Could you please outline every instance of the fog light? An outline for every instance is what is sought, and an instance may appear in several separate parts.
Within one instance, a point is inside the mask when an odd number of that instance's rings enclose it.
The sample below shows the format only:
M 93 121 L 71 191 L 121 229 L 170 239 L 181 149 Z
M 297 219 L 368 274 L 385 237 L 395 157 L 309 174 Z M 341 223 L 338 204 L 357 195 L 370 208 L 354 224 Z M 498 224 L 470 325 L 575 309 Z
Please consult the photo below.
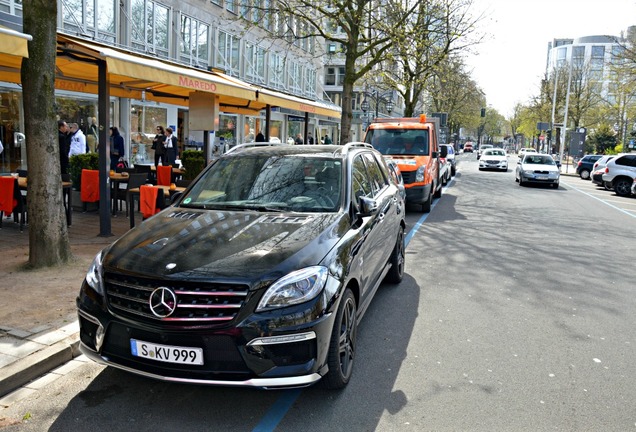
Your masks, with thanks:
M 100 324 L 97 329 L 96 331 L 95 338 L 95 343 L 96 351 L 99 352 L 103 343 L 105 334 L 105 330 L 103 326 Z

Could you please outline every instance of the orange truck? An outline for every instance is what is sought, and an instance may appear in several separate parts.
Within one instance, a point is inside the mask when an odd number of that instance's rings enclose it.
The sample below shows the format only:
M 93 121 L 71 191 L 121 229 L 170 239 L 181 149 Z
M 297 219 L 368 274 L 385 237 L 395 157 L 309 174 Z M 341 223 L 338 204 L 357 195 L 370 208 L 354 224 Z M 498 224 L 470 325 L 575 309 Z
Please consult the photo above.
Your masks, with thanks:
M 369 125 L 365 137 L 365 142 L 370 144 L 388 158 L 396 162 L 403 176 L 407 202 L 421 206 L 423 212 L 429 212 L 434 198 L 439 198 L 442 194 L 442 182 L 440 178 L 440 153 L 438 144 L 439 130 L 439 118 L 427 118 L 424 114 L 414 118 L 379 118 Z

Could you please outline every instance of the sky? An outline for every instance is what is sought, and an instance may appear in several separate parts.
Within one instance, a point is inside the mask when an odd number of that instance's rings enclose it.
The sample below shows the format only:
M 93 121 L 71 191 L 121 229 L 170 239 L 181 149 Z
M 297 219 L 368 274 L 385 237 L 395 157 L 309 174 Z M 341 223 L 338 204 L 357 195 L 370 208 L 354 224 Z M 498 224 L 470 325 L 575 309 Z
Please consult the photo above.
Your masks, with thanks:
M 479 87 L 484 91 L 488 105 L 506 117 L 511 117 L 515 103 L 527 104 L 532 95 L 538 95 L 540 82 L 545 72 L 549 42 L 555 39 L 599 35 L 609 35 L 618 36 L 630 26 L 636 24 L 636 0 L 473 0 L 472 13 L 476 17 L 482 15 L 477 32 L 484 35 L 484 41 L 471 49 L 476 52 L 467 56 L 466 63 Z

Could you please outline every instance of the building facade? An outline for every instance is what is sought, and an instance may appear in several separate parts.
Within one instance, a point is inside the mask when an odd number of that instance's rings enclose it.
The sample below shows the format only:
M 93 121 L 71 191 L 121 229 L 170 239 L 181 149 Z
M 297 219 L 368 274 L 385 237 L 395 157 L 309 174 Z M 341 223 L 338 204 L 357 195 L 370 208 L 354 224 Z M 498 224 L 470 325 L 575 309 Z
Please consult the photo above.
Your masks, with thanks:
M 214 71 L 246 84 L 274 91 L 282 97 L 289 97 L 302 102 L 320 103 L 337 113 L 340 108 L 323 100 L 323 71 L 322 58 L 317 51 L 325 44 L 314 38 L 293 39 L 285 36 L 286 29 L 302 26 L 278 14 L 263 12 L 272 7 L 272 0 L 261 0 L 256 8 L 254 2 L 246 0 L 56 0 L 58 4 L 58 34 L 105 45 L 129 54 L 143 56 L 205 72 Z M 130 163 L 151 163 L 153 159 L 151 144 L 157 125 L 170 126 L 177 132 L 180 150 L 200 148 L 204 142 L 203 131 L 189 130 L 189 109 L 187 105 L 146 99 L 141 91 L 141 98 L 110 97 L 110 117 L 112 125 L 118 126 L 126 138 L 126 153 Z M 0 95 L 2 106 L 0 121 L 0 137 L 8 150 L 1 159 L 0 173 L 26 167 L 26 145 L 20 85 L 9 82 L 0 82 Z M 338 135 L 339 117 L 275 106 L 270 111 L 269 136 L 280 141 L 305 133 Z M 60 120 L 78 123 L 87 135 L 91 151 L 97 147 L 97 139 L 90 136 L 91 126 L 97 119 L 97 95 L 83 91 L 82 83 L 64 82 L 56 83 L 56 106 Z M 214 148 L 220 150 L 242 142 L 251 142 L 259 131 L 265 133 L 265 111 L 244 114 L 237 110 L 225 112 L 222 108 L 218 115 L 218 128 L 214 133 Z M 22 0 L 0 0 L 0 25 L 22 32 Z

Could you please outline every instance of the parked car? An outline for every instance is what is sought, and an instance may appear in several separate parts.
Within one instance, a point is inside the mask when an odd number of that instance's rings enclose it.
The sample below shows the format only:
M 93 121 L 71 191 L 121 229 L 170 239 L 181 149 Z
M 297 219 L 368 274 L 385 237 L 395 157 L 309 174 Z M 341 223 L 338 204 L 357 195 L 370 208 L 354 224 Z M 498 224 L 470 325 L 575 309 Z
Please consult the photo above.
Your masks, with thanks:
M 327 388 L 343 388 L 351 378 L 356 351 L 357 325 L 382 282 L 399 283 L 404 275 L 405 236 L 405 204 L 381 154 L 366 144 L 297 146 L 279 145 L 260 146 L 253 144 L 238 146 L 211 163 L 184 192 L 176 194 L 171 205 L 127 233 L 97 255 L 84 280 L 77 300 L 81 351 L 95 361 L 147 377 L 171 382 L 268 388 L 304 387 L 321 380 Z
M 605 172 L 605 167 L 609 161 L 613 159 L 616 155 L 605 155 L 594 163 L 590 177 L 592 182 L 600 186 L 604 186 L 602 176 Z
M 521 160 L 525 154 L 530 153 L 537 153 L 536 149 L 532 148 L 521 148 L 518 153 L 518 156 Z
M 590 179 L 590 175 L 593 170 L 594 163 L 598 161 L 604 155 L 584 155 L 577 163 L 576 169 L 576 173 L 581 177 L 579 178 L 586 180 Z
M 466 153 L 473 153 L 473 147 L 472 143 L 465 143 L 463 148 L 463 152 Z
M 522 186 L 527 183 L 548 184 L 555 188 L 559 187 L 560 171 L 551 155 L 546 154 L 528 153 L 518 162 L 515 173 L 515 180 Z
M 457 169 L 457 160 L 455 152 L 454 146 L 450 144 L 440 144 L 440 155 L 445 158 L 450 162 L 451 166 L 451 176 L 455 176 Z
M 508 170 L 508 155 L 504 149 L 496 148 L 491 148 L 486 150 L 485 150 L 482 156 L 479 161 L 479 170 L 492 169 L 506 171 Z
M 605 168 L 605 173 L 602 177 L 605 186 L 609 189 L 613 189 L 618 196 L 629 196 L 631 193 L 631 188 L 634 178 L 636 178 L 636 154 L 630 154 L 632 153 L 620 155 L 608 162 Z
M 634 196 L 636 196 L 636 178 L 635 178 L 632 184 L 631 190 L 631 194 Z
M 482 144 L 479 148 L 477 152 L 477 159 L 479 160 L 485 150 L 493 148 L 495 146 L 488 144 Z

